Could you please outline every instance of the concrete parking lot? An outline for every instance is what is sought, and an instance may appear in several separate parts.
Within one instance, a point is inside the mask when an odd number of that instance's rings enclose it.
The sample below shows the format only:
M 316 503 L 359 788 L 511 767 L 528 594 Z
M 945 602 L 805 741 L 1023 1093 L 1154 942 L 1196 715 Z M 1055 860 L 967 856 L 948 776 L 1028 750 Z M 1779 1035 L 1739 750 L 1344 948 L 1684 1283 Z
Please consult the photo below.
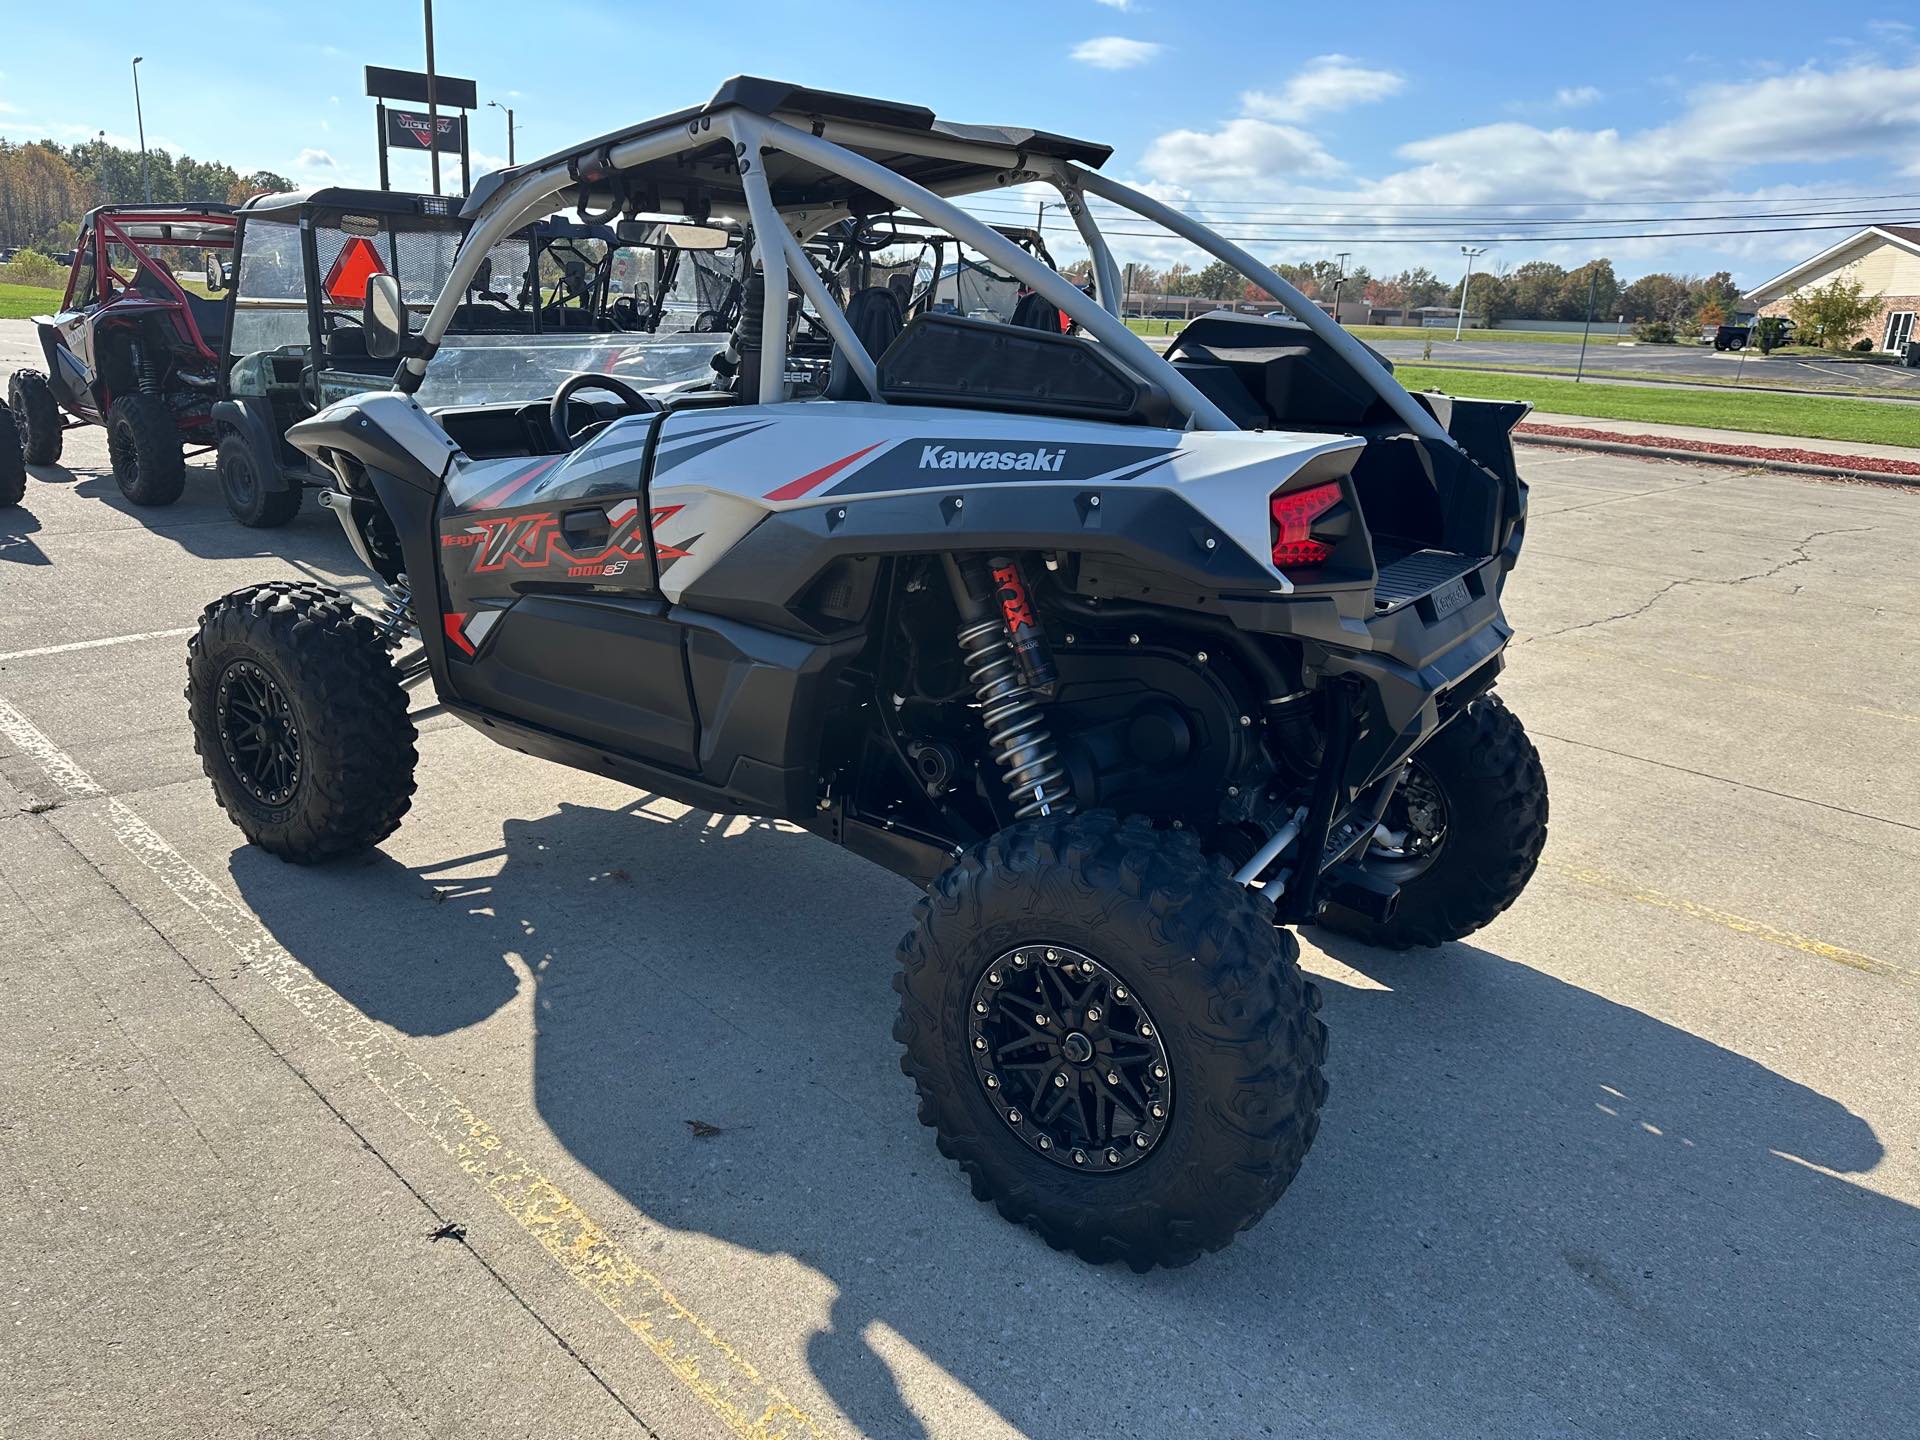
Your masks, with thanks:
M 334 520 L 316 507 L 279 533 L 233 526 L 203 465 L 171 510 L 134 512 L 106 475 L 100 431 L 79 431 L 0 526 L 0 1275 L 0 1432 L 10 1436 L 573 1436 L 1172 1437 L 1910 1436 L 1920 1405 L 1920 885 L 1920 492 L 1529 450 L 1534 516 L 1508 607 L 1520 633 L 1501 689 L 1540 745 L 1553 787 L 1550 849 L 1522 903 L 1468 943 L 1400 957 L 1310 934 L 1305 961 L 1326 989 L 1332 1098 L 1308 1166 L 1275 1211 L 1229 1250 L 1175 1273 L 1094 1270 L 1000 1221 L 936 1152 L 894 1060 L 890 958 L 914 894 L 906 884 L 782 826 L 712 817 L 509 753 L 445 718 L 425 722 L 418 798 L 402 829 L 368 861 L 303 871 L 241 846 L 199 771 L 182 716 L 184 634 L 206 600 L 252 579 L 354 575 Z

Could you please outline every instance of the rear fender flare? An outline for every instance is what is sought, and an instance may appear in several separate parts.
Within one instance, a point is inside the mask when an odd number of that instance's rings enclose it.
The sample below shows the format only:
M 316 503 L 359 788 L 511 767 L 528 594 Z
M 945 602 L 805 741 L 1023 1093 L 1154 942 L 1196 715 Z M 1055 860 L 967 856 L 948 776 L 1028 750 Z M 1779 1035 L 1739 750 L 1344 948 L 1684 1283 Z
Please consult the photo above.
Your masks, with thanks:
M 282 493 L 300 486 L 300 479 L 287 473 L 280 460 L 270 420 L 270 410 L 263 414 L 264 402 L 257 406 L 245 400 L 228 399 L 216 402 L 210 412 L 216 431 L 216 442 L 230 434 L 240 436 L 247 444 L 254 460 L 256 474 L 262 487 L 269 492 Z

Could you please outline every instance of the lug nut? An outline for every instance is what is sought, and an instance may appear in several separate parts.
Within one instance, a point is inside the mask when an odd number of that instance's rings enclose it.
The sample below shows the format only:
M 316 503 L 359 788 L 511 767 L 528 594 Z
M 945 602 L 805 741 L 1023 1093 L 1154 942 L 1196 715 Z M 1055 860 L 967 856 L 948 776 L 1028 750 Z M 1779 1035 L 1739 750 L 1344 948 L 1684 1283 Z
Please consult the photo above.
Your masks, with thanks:
M 1156 1063 L 1152 1068 L 1152 1073 L 1155 1079 L 1165 1079 L 1166 1075 L 1165 1067 Z
M 984 1015 L 988 1013 L 988 1007 L 986 1003 L 982 1001 L 977 1001 L 974 1008 L 977 1014 Z
M 1049 1018 L 1044 1014 L 1036 1015 L 1035 1024 L 1043 1028 L 1049 1024 Z
M 1017 1125 L 1021 1123 L 1021 1115 L 1019 1111 L 1011 1109 L 1008 1113 L 1009 1124 Z
M 1165 1107 L 1158 1103 L 1154 1103 L 1150 1108 L 1150 1112 L 1153 1118 L 1158 1119 L 1164 1118 L 1165 1114 Z
M 1118 1165 L 1120 1162 L 1120 1157 L 1117 1150 L 1109 1149 L 1106 1153 L 1106 1157 L 1108 1165 Z
M 987 978 L 989 984 L 998 985 L 1001 978 L 998 971 L 990 971 Z
M 996 1089 L 1000 1086 L 997 1077 L 993 1075 L 987 1075 L 984 1082 L 988 1089 Z
M 1045 952 L 1045 959 L 1050 963 L 1057 961 L 1057 953 L 1050 949 Z
M 1136 1147 L 1142 1149 L 1147 1148 L 1149 1142 L 1148 1137 L 1141 1133 L 1136 1132 L 1134 1136 L 1134 1143 Z
M 1106 1076 L 1107 1084 L 1116 1086 L 1119 1082 L 1119 1078 L 1116 1072 L 1109 1071 Z
M 1097 1006 L 1090 1006 L 1086 1012 L 1086 1018 L 1089 1023 L 1097 1022 L 1100 1017 L 1101 1012 Z
M 1065 1088 L 1068 1082 L 1067 1077 L 1063 1074 L 1056 1074 L 1053 1082 L 1056 1088 Z
M 983 1051 L 987 1049 L 987 1042 L 982 1038 L 977 1037 L 974 1041 L 974 1048 L 978 1051 Z
M 1128 999 L 1128 991 L 1123 987 L 1116 987 L 1114 994 L 1114 998 L 1120 1001 L 1124 1001 Z
M 1149 1038 L 1153 1035 L 1153 1030 L 1150 1024 L 1143 1023 L 1139 1030 L 1142 1037 Z
M 1079 1149 L 1072 1150 L 1072 1161 L 1077 1165 L 1083 1165 L 1087 1162 L 1085 1152 Z
M 1039 1149 L 1045 1151 L 1052 1149 L 1052 1143 L 1049 1137 L 1043 1135 L 1038 1138 L 1037 1144 Z

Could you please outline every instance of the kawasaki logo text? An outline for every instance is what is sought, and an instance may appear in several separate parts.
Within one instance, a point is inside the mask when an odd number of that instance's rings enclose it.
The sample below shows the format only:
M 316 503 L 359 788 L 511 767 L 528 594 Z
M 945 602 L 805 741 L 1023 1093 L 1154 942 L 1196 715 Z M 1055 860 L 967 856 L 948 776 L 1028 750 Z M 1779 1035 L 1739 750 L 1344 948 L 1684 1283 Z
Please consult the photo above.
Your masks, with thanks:
M 949 470 L 993 470 L 1059 472 L 1067 454 L 1065 448 L 991 451 L 957 450 L 936 444 L 923 446 L 918 468 Z

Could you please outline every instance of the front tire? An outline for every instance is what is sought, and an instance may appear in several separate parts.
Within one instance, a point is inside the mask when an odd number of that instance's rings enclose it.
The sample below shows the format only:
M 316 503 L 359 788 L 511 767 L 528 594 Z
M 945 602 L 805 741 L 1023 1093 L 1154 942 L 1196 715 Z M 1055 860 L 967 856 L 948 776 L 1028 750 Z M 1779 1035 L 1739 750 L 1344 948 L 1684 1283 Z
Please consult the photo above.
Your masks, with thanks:
M 1332 905 L 1319 918 L 1323 927 L 1383 948 L 1431 947 L 1462 938 L 1491 922 L 1517 899 L 1532 877 L 1547 836 L 1548 788 L 1540 758 L 1520 722 L 1495 695 L 1480 698 L 1414 755 L 1408 776 L 1389 811 L 1389 829 L 1405 829 L 1410 837 L 1397 855 L 1377 848 L 1368 855 L 1367 868 L 1399 883 L 1399 902 L 1392 919 L 1383 923 Z
M 9 383 L 8 401 L 20 433 L 20 442 L 26 463 L 32 465 L 49 465 L 59 460 L 63 444 L 63 429 L 60 409 L 44 375 L 31 369 L 14 372 Z
M 136 391 L 113 402 L 107 417 L 109 458 L 116 482 L 129 501 L 140 506 L 162 506 L 176 502 L 185 488 L 185 464 L 181 440 L 171 412 L 159 397 Z
M 220 441 L 216 458 L 216 471 L 222 493 L 230 512 L 239 523 L 250 528 L 276 528 L 289 523 L 300 510 L 304 488 L 296 481 L 283 490 L 269 490 L 259 469 L 252 446 L 240 434 L 229 434 Z
M 367 850 L 391 833 L 412 803 L 416 734 L 400 679 L 370 621 L 336 590 L 309 582 L 272 582 L 234 592 L 208 606 L 188 647 L 188 702 L 196 749 L 218 801 L 251 842 L 288 861 L 310 865 Z
M 27 472 L 13 412 L 8 408 L 0 410 L 0 508 L 9 508 L 19 505 L 24 498 Z
M 898 1038 L 920 1098 L 920 1117 L 971 1180 L 975 1196 L 1095 1264 L 1123 1260 L 1135 1269 L 1182 1265 L 1223 1246 L 1270 1209 L 1296 1173 L 1317 1131 L 1326 1040 L 1316 988 L 1301 975 L 1294 935 L 1273 925 L 1270 908 L 1203 856 L 1191 835 L 1101 813 L 1024 821 L 971 848 L 930 888 L 900 949 Z M 1032 994 L 1056 1012 L 1022 1028 Z

